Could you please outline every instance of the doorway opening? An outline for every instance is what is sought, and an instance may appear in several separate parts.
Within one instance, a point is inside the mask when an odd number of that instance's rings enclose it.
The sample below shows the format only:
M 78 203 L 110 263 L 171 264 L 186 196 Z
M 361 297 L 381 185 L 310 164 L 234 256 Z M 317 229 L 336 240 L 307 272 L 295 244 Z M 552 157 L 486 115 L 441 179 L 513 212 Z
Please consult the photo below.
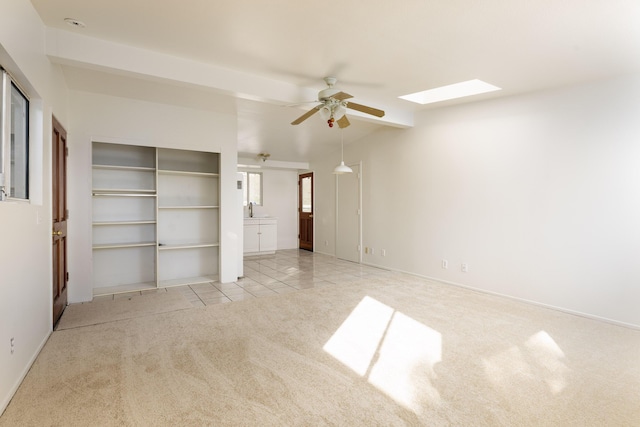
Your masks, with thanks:
M 314 247 L 313 236 L 313 231 L 314 227 L 313 220 L 313 203 L 314 199 L 313 194 L 313 173 L 311 172 L 299 175 L 298 187 L 299 187 L 298 207 L 299 217 L 299 248 L 304 250 L 313 251 Z

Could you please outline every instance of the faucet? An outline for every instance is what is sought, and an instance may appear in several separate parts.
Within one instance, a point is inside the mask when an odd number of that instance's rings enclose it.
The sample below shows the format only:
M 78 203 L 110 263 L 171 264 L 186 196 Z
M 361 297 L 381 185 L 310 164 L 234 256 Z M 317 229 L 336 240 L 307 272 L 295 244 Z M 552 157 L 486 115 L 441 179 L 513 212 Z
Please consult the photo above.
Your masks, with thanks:
M 249 207 L 249 217 L 253 217 L 253 202 L 249 202 L 248 209 Z

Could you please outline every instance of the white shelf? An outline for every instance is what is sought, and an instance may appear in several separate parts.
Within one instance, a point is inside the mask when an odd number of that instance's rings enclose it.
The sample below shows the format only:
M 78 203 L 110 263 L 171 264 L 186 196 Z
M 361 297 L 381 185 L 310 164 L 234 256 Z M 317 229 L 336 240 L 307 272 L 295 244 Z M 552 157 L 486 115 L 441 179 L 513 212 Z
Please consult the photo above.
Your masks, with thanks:
M 137 167 L 131 166 L 109 165 L 105 165 L 103 164 L 97 165 L 93 164 L 93 169 L 100 170 L 126 171 L 132 171 L 151 172 L 155 172 L 156 169 L 152 167 Z
M 159 206 L 158 209 L 208 209 L 219 209 L 219 206 L 196 206 L 190 205 L 192 206 Z
M 92 195 L 98 197 L 157 197 L 154 190 L 140 190 L 138 189 L 134 190 L 130 190 L 114 189 L 112 190 L 100 189 L 93 191 Z
M 93 288 L 93 297 L 97 296 L 114 294 L 130 292 L 156 289 L 157 287 L 155 282 L 145 282 L 141 283 L 129 284 L 114 286 Z
M 219 173 L 203 172 L 184 171 L 178 170 L 162 170 L 158 169 L 158 174 L 171 175 L 191 176 L 208 177 L 219 177 Z
M 123 243 L 101 244 L 93 245 L 93 250 L 112 249 L 130 248 L 141 247 L 155 247 L 157 242 L 138 242 L 136 243 Z
M 159 250 L 176 250 L 187 249 L 200 248 L 215 247 L 219 247 L 219 243 L 185 243 L 181 244 L 159 244 L 158 247 Z
M 189 285 L 193 284 L 208 283 L 218 281 L 218 276 L 214 275 L 209 275 L 205 276 L 200 276 L 185 278 L 165 280 L 161 280 L 159 283 L 159 287 L 168 287 Z
M 156 220 L 133 220 L 131 221 L 103 221 L 93 222 L 94 227 L 95 226 L 110 226 L 131 225 L 139 225 L 152 224 L 156 224 Z

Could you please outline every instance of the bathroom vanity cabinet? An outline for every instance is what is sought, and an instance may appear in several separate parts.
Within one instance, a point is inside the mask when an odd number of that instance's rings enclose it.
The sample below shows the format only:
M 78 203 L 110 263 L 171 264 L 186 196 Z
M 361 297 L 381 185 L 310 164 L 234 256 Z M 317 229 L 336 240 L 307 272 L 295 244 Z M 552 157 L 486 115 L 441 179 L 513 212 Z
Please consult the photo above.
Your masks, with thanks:
M 253 255 L 274 254 L 277 248 L 277 218 L 244 218 L 244 255 L 249 256 Z

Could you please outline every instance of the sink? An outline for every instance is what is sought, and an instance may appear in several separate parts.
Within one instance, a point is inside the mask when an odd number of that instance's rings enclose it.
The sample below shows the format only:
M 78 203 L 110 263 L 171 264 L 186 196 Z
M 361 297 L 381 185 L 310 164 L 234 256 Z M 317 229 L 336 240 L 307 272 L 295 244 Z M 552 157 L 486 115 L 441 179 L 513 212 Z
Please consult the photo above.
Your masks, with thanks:
M 269 218 L 271 217 L 263 207 L 259 205 L 253 205 L 245 207 L 244 212 L 244 218 Z

